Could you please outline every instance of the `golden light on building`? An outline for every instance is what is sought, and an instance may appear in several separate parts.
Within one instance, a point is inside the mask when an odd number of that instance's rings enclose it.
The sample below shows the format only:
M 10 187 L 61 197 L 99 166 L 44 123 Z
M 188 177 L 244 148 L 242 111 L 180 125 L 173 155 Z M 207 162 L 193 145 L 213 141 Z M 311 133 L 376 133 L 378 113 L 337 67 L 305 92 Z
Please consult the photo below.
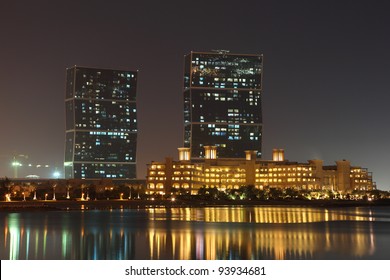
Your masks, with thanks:
M 263 190 L 268 188 L 306 190 L 325 190 L 347 192 L 354 190 L 375 190 L 375 184 L 372 180 L 372 174 L 364 168 L 351 166 L 349 161 L 337 161 L 335 165 L 323 166 L 323 160 L 310 160 L 306 163 L 292 162 L 284 159 L 284 149 L 273 149 L 273 161 L 256 159 L 256 151 L 247 150 L 243 158 L 226 159 L 217 157 L 217 146 L 204 146 L 205 152 L 205 159 L 190 160 L 190 148 L 179 148 L 179 160 L 175 161 L 171 158 L 166 158 L 166 162 L 153 162 L 148 165 L 147 182 L 147 195 L 163 191 L 167 194 L 171 193 L 172 189 L 183 189 L 190 194 L 196 194 L 201 187 L 210 188 L 217 188 L 221 191 L 252 185 L 259 189 Z
M 282 161 L 286 160 L 284 158 L 284 149 L 273 149 L 273 161 Z
M 205 159 L 217 159 L 217 147 L 215 146 L 204 146 L 205 152 Z
M 178 148 L 179 154 L 179 160 L 182 161 L 187 161 L 191 159 L 191 152 L 190 148 L 185 148 L 181 147 L 183 148 Z

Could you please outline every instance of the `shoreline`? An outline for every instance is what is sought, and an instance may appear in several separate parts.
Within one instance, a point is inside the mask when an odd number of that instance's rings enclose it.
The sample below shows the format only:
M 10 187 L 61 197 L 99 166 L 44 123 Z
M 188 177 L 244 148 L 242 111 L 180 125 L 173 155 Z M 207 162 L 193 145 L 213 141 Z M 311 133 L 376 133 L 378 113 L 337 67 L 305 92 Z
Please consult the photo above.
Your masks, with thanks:
M 164 207 L 169 208 L 185 208 L 192 207 L 196 208 L 203 207 L 254 207 L 258 206 L 305 207 L 327 208 L 346 207 L 367 207 L 390 206 L 390 199 L 382 199 L 384 200 L 368 201 L 320 200 L 263 200 L 249 201 L 212 200 L 208 201 L 196 200 L 178 200 L 174 201 L 164 200 L 158 200 L 154 201 L 148 200 L 99 200 L 81 201 L 75 200 L 41 201 L 22 201 L 0 202 L 0 212 L 38 211 L 47 211 L 52 210 L 56 211 L 73 210 L 97 210 L 120 209 L 139 209 Z

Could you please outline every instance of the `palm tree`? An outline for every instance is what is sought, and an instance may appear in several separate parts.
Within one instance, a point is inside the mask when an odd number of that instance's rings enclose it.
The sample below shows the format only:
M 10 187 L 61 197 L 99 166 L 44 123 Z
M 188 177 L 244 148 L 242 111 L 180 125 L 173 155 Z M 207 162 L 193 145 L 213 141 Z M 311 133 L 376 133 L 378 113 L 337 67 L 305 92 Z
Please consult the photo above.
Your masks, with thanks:
M 8 177 L 6 177 L 0 181 L 1 190 L 0 192 L 2 197 L 4 195 L 6 200 L 9 201 L 10 201 L 11 186 L 11 182 Z

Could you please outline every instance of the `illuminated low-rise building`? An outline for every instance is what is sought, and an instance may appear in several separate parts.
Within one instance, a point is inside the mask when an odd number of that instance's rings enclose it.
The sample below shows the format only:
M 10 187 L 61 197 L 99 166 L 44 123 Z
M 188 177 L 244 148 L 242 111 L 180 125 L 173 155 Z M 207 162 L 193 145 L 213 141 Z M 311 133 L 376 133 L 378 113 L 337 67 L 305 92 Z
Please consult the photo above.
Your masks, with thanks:
M 171 158 L 167 158 L 162 162 L 151 162 L 147 168 L 147 193 L 165 195 L 181 192 L 192 194 L 197 194 L 200 188 L 216 188 L 222 191 L 233 189 L 238 189 L 242 186 L 254 186 L 259 189 L 265 189 L 274 188 L 278 189 L 313 190 L 327 190 L 345 192 L 356 190 L 372 190 L 376 188 L 372 178 L 372 173 L 365 168 L 353 166 L 347 160 L 337 161 L 335 166 L 324 166 L 322 160 L 310 160 L 306 163 L 292 162 L 284 159 L 284 150 L 278 149 L 273 150 L 273 160 L 260 160 L 256 158 L 256 151 L 245 151 L 245 158 L 217 158 L 217 146 L 205 146 L 205 159 L 190 159 L 190 148 L 179 148 L 179 160 L 175 161 Z

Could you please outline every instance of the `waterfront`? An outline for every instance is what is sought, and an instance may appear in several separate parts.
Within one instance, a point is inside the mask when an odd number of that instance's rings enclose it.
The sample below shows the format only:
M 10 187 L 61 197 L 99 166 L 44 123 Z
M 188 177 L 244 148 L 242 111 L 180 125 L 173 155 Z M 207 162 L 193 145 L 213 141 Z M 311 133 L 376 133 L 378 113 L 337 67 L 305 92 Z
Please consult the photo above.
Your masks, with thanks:
M 324 208 L 292 206 L 228 206 L 230 207 L 179 207 L 175 208 L 157 207 L 134 209 L 125 209 L 54 211 L 35 211 L 1 212 L 0 216 L 3 227 L 0 233 L 0 259 L 64 259 L 106 259 L 113 260 L 136 259 L 192 259 L 196 260 L 237 259 L 390 259 L 390 207 L 342 207 Z

